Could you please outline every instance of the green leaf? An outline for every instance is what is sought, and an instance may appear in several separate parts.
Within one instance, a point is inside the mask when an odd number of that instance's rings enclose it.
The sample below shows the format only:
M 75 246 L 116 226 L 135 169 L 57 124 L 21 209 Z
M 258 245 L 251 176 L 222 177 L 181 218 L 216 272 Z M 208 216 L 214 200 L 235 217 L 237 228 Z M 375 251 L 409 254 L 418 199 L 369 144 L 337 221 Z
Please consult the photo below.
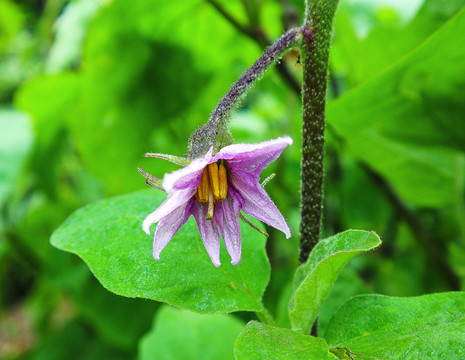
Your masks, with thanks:
M 138 360 L 168 360 L 172 359 L 181 360 L 201 360 L 233 359 L 233 348 L 235 340 L 243 326 L 243 322 L 230 315 L 219 314 L 213 315 L 203 315 L 177 309 L 164 305 L 157 313 L 154 321 L 152 330 L 140 340 Z
M 384 231 L 386 225 L 392 212 L 391 205 L 386 199 L 380 187 L 360 165 L 348 154 L 343 153 L 339 155 L 343 166 L 343 182 L 332 184 L 328 184 L 328 190 L 333 187 L 339 203 L 342 223 L 342 228 L 370 229 L 376 231 Z
M 24 114 L 14 110 L 4 109 L 0 109 L 0 199 L 0 207 L 15 187 L 19 173 L 31 148 L 32 142 L 32 133 L 29 118 Z
M 442 293 L 409 298 L 398 298 L 376 295 L 358 296 L 346 302 L 332 318 L 324 334 L 324 338 L 333 346 L 349 348 L 353 359 L 462 359 L 465 355 L 465 292 L 455 293 Z
M 73 136 L 83 162 L 90 173 L 103 182 L 106 194 L 115 194 L 137 190 L 145 186 L 139 175 L 134 170 L 134 163 L 145 169 L 151 161 L 143 158 L 143 154 L 150 151 L 164 152 L 158 140 L 156 148 L 150 145 L 152 130 L 157 130 L 157 139 L 166 138 L 166 142 L 172 146 L 174 137 L 179 137 L 173 150 L 180 154 L 186 150 L 188 134 L 179 136 L 176 130 L 172 131 L 173 123 L 171 119 L 180 117 L 201 92 L 194 85 L 204 83 L 206 75 L 191 65 L 191 55 L 186 49 L 168 44 L 164 41 L 153 41 L 140 35 L 136 27 L 140 18 L 130 16 L 134 2 L 117 0 L 102 9 L 91 24 L 83 54 L 84 66 L 81 73 L 83 85 L 80 109 L 82 113 L 73 124 Z M 150 2 L 150 6 L 162 18 L 166 15 L 159 11 L 159 6 Z M 121 27 L 120 18 L 125 18 L 125 26 Z M 114 166 L 116 152 L 118 156 L 118 166 Z M 189 128 L 185 124 L 177 129 L 185 130 Z M 137 3 L 149 3 L 143 0 Z M 181 139 L 185 137 L 185 144 Z M 164 174 L 155 174 L 160 177 Z
M 371 250 L 375 248 L 381 244 L 379 237 L 373 232 L 357 230 L 349 230 L 344 232 L 320 241 L 313 250 L 307 262 L 299 267 L 296 272 L 294 280 L 294 295 L 291 299 L 289 305 L 289 315 L 293 329 L 306 334 L 310 333 L 311 328 L 323 304 L 330 292 L 339 274 L 348 262 L 357 254 Z
M 200 313 L 213 313 L 239 311 L 243 310 L 258 311 L 262 310 L 261 298 L 269 279 L 270 268 L 265 251 L 265 238 L 246 225 L 242 227 L 242 259 L 238 266 L 229 265 L 230 259 L 223 245 L 221 249 L 222 266 L 216 269 L 211 262 L 201 240 L 193 217 L 186 223 L 163 251 L 159 261 L 154 260 L 152 254 L 152 236 L 147 236 L 142 229 L 142 221 L 151 212 L 164 200 L 165 196 L 152 189 L 140 192 L 116 197 L 100 201 L 80 209 L 70 216 L 54 233 L 51 240 L 53 245 L 63 250 L 77 254 L 87 263 L 93 273 L 107 289 L 123 296 L 146 298 L 161 301 Z
M 462 190 L 463 186 L 462 176 L 465 170 L 465 123 L 463 119 L 465 104 L 461 96 L 465 88 L 465 64 L 462 60 L 465 56 L 462 35 L 465 31 L 465 9 L 462 10 L 421 45 L 384 73 L 349 92 L 338 100 L 331 103 L 327 108 L 328 124 L 345 142 L 351 153 L 387 179 L 401 197 L 414 205 L 439 207 L 454 203 Z
M 300 334 L 290 330 L 267 325 L 253 321 L 248 324 L 241 332 L 235 343 L 234 352 L 237 360 L 254 360 L 265 359 L 269 360 L 274 359 L 298 360 L 305 359 L 319 360 L 328 359 L 338 359 L 329 352 L 328 346 L 324 339 L 314 337 Z
M 398 3 L 397 11 L 389 8 L 383 2 L 343 2 L 339 8 L 335 23 L 336 40 L 332 49 L 333 53 L 331 58 L 333 67 L 336 72 L 344 72 L 345 83 L 353 87 L 373 77 L 400 59 L 430 36 L 460 10 L 465 3 L 465 0 L 425 0 L 414 18 L 406 24 L 401 20 L 417 6 L 418 2 L 408 2 Z M 374 26 L 365 36 L 360 34 L 360 28 L 370 26 Z M 365 26 L 360 26 L 362 22 Z
M 333 287 L 327 299 L 324 303 L 318 315 L 318 334 L 322 333 L 328 324 L 331 317 L 340 307 L 344 303 L 349 299 L 356 295 L 367 294 L 372 292 L 360 277 L 355 269 L 354 270 L 350 264 L 342 270 Z
M 34 129 L 38 136 L 37 141 L 39 147 L 50 146 L 56 139 L 61 128 L 67 124 L 77 102 L 80 90 L 80 80 L 77 74 L 69 72 L 53 75 L 47 75 L 39 76 L 24 84 L 15 95 L 14 102 L 15 106 L 19 109 L 30 114 L 34 125 Z
M 181 155 L 186 151 L 189 134 L 208 119 L 208 115 L 231 84 L 246 67 L 240 66 L 244 58 L 250 60 L 245 64 L 250 65 L 257 54 L 256 44 L 242 36 L 209 4 L 202 0 L 184 0 L 175 6 L 165 1 L 140 0 L 136 2 L 128 0 L 115 0 L 101 10 L 91 24 L 83 54 L 83 67 L 82 71 L 83 89 L 80 109 L 84 112 L 74 123 L 73 136 L 83 162 L 90 173 L 104 183 L 104 188 L 107 195 L 131 192 L 145 187 L 140 175 L 133 171 L 134 164 L 160 178 L 164 175 L 154 166 L 157 162 L 152 159 L 142 159 L 145 152 L 171 153 Z M 118 154 L 118 166 L 114 166 L 115 154 Z M 125 18 L 125 26 L 121 26 L 121 18 Z
M 57 166 L 61 165 L 59 161 L 62 147 L 66 138 L 66 130 L 72 117 L 76 110 L 81 85 L 80 78 L 74 73 L 62 73 L 54 75 L 40 76 L 26 83 L 16 92 L 14 102 L 16 107 L 30 115 L 35 133 L 35 141 L 32 161 L 35 172 L 39 175 L 38 180 L 43 188 L 47 190 L 49 194 L 54 194 L 56 190 L 55 186 L 58 181 Z

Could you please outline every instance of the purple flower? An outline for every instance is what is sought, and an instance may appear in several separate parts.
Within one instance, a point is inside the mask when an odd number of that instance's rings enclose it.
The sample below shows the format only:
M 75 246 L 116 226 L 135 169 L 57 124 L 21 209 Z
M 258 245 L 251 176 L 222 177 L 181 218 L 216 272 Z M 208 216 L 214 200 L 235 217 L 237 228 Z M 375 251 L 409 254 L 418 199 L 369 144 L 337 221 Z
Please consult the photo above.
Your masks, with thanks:
M 289 227 L 280 212 L 259 183 L 261 171 L 278 157 L 287 145 L 293 144 L 290 136 L 255 144 L 234 144 L 225 147 L 212 156 L 212 149 L 203 157 L 192 161 L 189 165 L 164 177 L 163 188 L 167 193 L 167 199 L 143 221 L 143 230 L 150 235 L 150 225 L 158 222 L 155 232 L 153 250 L 153 257 L 159 261 L 160 253 L 191 215 L 195 217 L 203 243 L 214 265 L 220 266 L 220 229 L 227 250 L 231 257 L 231 264 L 236 265 L 241 258 L 241 237 L 239 215 L 241 210 L 263 222 L 283 232 L 288 239 L 290 235 Z

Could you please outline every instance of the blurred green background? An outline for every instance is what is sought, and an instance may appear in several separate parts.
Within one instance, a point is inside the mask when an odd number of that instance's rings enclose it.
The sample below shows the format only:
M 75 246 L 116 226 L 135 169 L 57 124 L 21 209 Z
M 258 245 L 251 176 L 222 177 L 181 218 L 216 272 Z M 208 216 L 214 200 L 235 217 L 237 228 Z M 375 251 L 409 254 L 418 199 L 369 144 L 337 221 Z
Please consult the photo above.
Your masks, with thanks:
M 173 2 L 154 0 L 0 1 L 0 359 L 146 359 L 151 336 L 142 337 L 150 331 L 154 317 L 160 332 L 168 318 L 179 316 L 153 302 L 119 297 L 105 290 L 77 257 L 57 250 L 48 243 L 51 233 L 73 210 L 101 198 L 135 191 L 147 187 L 135 167 L 141 167 L 159 177 L 177 168 L 160 160 L 142 158 L 145 151 L 185 155 L 189 134 L 206 121 L 211 110 L 233 82 L 259 57 L 265 45 L 289 28 L 302 24 L 304 0 L 185 0 Z M 465 277 L 465 60 L 465 15 L 462 0 L 342 0 L 336 17 L 328 86 L 324 237 L 351 228 L 377 231 L 384 243 L 378 251 L 355 259 L 342 273 L 320 315 L 320 327 L 324 327 L 334 310 L 353 295 L 373 292 L 400 297 L 462 289 Z M 287 325 L 286 310 L 293 273 L 298 264 L 301 101 L 296 85 L 302 77 L 297 48 L 284 55 L 279 69 L 271 69 L 251 91 L 230 123 L 237 142 L 257 142 L 289 134 L 295 142 L 263 175 L 277 174 L 267 189 L 294 231 L 291 240 L 270 228 L 267 248 L 272 266 L 272 278 L 264 298 L 282 326 Z M 232 358 L 232 344 L 242 322 L 253 318 L 253 314 L 241 313 L 230 317 L 235 329 L 226 358 Z M 175 356 L 167 349 L 166 358 L 189 358 L 189 353 Z

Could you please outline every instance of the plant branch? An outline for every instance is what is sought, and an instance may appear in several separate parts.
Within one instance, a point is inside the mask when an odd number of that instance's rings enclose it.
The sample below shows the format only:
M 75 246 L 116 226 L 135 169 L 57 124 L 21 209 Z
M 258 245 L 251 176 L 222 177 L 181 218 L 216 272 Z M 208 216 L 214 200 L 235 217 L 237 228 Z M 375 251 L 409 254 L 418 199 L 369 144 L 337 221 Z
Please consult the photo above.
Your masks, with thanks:
M 238 30 L 245 35 L 252 37 L 251 29 L 246 27 L 241 24 L 230 14 L 224 9 L 222 5 L 215 0 L 205 0 L 209 3 L 229 22 Z
M 301 34 L 299 29 L 292 29 L 280 37 L 277 41 L 267 48 L 264 52 L 246 72 L 232 85 L 230 89 L 220 100 L 216 107 L 211 113 L 207 124 L 194 131 L 189 140 L 189 158 L 194 159 L 199 158 L 209 151 L 212 146 L 214 152 L 219 151 L 219 149 L 232 143 L 232 136 L 228 127 L 231 113 L 244 97 L 249 89 L 257 80 L 261 78 L 268 68 L 278 60 L 280 55 L 294 44 L 299 38 Z

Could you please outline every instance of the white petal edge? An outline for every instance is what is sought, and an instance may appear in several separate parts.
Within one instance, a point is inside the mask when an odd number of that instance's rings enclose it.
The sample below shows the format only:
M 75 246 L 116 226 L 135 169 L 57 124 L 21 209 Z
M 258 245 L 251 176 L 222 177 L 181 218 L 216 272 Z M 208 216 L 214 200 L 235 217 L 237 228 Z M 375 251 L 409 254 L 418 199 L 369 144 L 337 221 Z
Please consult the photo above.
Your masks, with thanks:
M 163 187 L 166 192 L 169 193 L 176 191 L 185 189 L 191 187 L 197 188 L 200 181 L 201 176 L 202 172 L 206 165 L 212 162 L 212 156 L 213 146 L 203 158 L 193 160 L 190 164 L 183 168 L 168 174 L 166 174 L 163 180 Z
M 190 211 L 193 200 L 189 200 L 185 205 L 181 206 L 162 219 L 160 221 L 157 226 L 154 237 L 153 246 L 153 256 L 156 260 L 160 260 L 160 253 L 172 239 L 174 236 L 185 223 L 189 218 L 191 213 Z
M 232 158 L 236 155 L 244 153 L 251 152 L 265 148 L 270 147 L 278 147 L 291 145 L 293 142 L 292 138 L 288 136 L 280 137 L 276 139 L 268 140 L 260 143 L 250 144 L 246 144 L 242 143 L 229 145 L 221 149 L 214 157 L 214 161 L 221 159 L 225 159 Z
M 168 194 L 167 199 L 161 204 L 160 204 L 156 210 L 147 216 L 142 225 L 144 231 L 148 236 L 150 233 L 150 226 L 168 215 L 181 206 L 186 204 L 194 195 L 197 190 L 196 188 L 191 188 L 189 189 L 176 191 L 172 193 Z

